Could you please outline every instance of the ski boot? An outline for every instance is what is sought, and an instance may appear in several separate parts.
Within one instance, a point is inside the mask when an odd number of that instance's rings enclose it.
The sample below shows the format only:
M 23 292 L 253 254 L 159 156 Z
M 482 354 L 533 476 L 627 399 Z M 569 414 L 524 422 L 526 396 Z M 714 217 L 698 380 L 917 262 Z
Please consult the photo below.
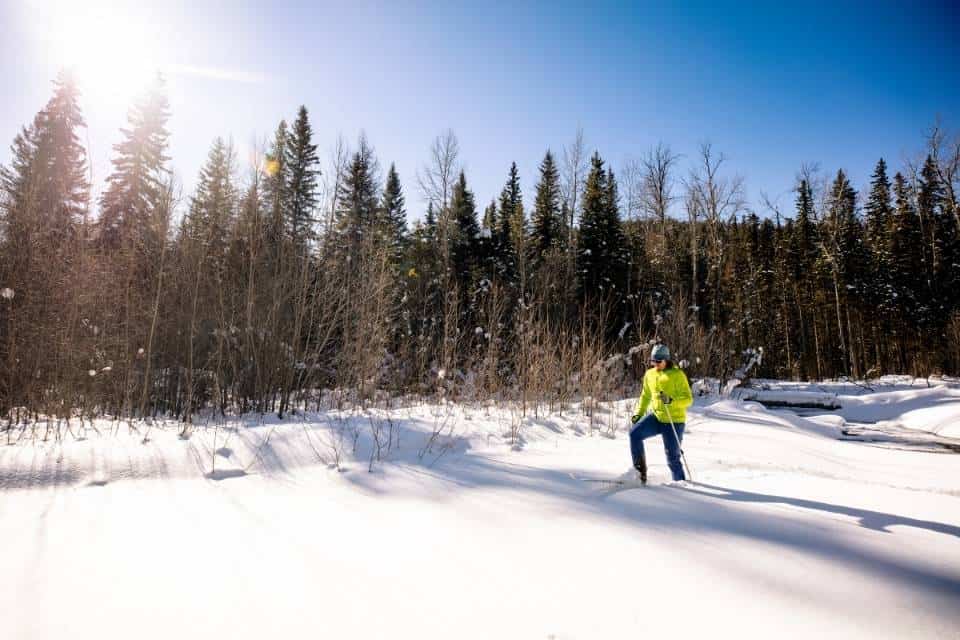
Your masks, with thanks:
M 643 486 L 647 484 L 647 467 L 646 463 L 645 456 L 642 455 L 639 460 L 635 461 L 634 466 L 638 474 L 640 482 Z

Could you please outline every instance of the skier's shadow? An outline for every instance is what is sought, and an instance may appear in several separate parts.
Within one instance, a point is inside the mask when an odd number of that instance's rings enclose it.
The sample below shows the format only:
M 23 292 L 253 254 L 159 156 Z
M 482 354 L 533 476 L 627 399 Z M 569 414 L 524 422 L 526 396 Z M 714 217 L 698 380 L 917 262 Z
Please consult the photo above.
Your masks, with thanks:
M 823 511 L 856 518 L 860 525 L 868 529 L 890 533 L 888 527 L 898 525 L 919 528 L 960 538 L 960 527 L 944 523 L 906 517 L 893 514 L 798 498 L 757 493 L 702 483 L 696 483 L 685 490 L 725 500 L 737 502 L 781 504 L 807 509 Z M 704 488 L 709 491 L 697 491 Z

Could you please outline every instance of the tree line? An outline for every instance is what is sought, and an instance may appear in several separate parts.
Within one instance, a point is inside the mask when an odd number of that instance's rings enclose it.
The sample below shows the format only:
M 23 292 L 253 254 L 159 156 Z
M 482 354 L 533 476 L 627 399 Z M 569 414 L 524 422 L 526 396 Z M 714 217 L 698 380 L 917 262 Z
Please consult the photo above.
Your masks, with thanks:
M 307 108 L 279 124 L 250 167 L 241 170 L 231 141 L 214 140 L 193 193 L 183 198 L 170 171 L 167 124 L 170 112 L 161 76 L 131 109 L 101 195 L 93 203 L 78 90 L 69 74 L 60 74 L 49 102 L 14 138 L 10 165 L 0 168 L 0 413 L 12 422 L 42 415 L 176 416 L 188 423 L 202 409 L 285 413 L 318 400 L 321 389 L 342 389 L 362 400 L 383 392 L 563 401 L 595 392 L 612 379 L 628 379 L 644 366 L 645 344 L 666 340 L 693 376 L 732 377 L 747 354 L 763 354 L 755 374 L 782 378 L 871 377 L 891 372 L 921 375 L 960 372 L 960 206 L 960 143 L 937 127 L 927 136 L 923 161 L 905 163 L 892 177 L 884 159 L 878 160 L 867 193 L 858 193 L 843 169 L 828 177 L 811 165 L 800 168 L 793 204 L 785 209 L 768 200 L 762 216 L 747 205 L 744 181 L 729 172 L 724 155 L 705 143 L 681 172 L 680 157 L 662 143 L 615 172 L 598 152 L 588 153 L 581 131 L 559 156 L 546 150 L 535 186 L 525 200 L 516 163 L 509 168 L 502 192 L 487 205 L 479 204 L 461 167 L 459 145 L 451 130 L 437 137 L 415 179 L 427 206 L 422 219 L 411 225 L 399 172 L 391 163 L 384 172 L 373 147 L 362 134 L 352 150 L 341 140 L 322 171 Z

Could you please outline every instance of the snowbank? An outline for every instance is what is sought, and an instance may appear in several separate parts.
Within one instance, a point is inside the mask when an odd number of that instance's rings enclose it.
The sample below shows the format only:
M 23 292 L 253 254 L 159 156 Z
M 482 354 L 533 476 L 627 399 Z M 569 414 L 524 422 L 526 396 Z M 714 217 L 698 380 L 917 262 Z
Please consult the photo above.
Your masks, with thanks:
M 791 637 L 881 638 L 953 637 L 960 623 L 960 490 L 956 455 L 839 440 L 848 424 L 844 414 L 804 415 L 766 409 L 757 403 L 699 399 L 689 416 L 684 448 L 697 483 L 671 487 L 660 441 L 647 440 L 652 486 L 635 490 L 578 481 L 574 477 L 615 477 L 630 464 L 624 423 L 633 401 L 595 405 L 590 419 L 576 410 L 559 415 L 522 416 L 518 410 L 442 405 L 356 413 L 334 412 L 202 426 L 186 441 L 175 429 L 101 423 L 78 439 L 23 439 L 0 449 L 0 533 L 7 551 L 0 556 L 0 625 L 4 637 L 23 639 L 81 638 L 262 637 L 438 638 Z M 842 411 L 882 407 L 889 421 L 922 411 L 953 412 L 952 391 L 881 398 Z

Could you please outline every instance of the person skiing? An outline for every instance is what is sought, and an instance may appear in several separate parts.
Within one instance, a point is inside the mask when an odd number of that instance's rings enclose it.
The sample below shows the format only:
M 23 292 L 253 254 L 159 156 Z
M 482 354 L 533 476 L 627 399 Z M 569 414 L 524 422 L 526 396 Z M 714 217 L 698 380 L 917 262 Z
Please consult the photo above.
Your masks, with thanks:
M 643 378 L 642 392 L 631 420 L 630 441 L 633 466 L 638 473 L 643 484 L 647 482 L 647 467 L 643 440 L 658 434 L 662 436 L 668 464 L 675 482 L 685 480 L 680 448 L 686 419 L 686 410 L 692 403 L 692 393 L 685 373 L 672 362 L 670 351 L 666 345 L 658 344 L 651 351 L 651 367 L 646 372 Z M 646 415 L 648 408 L 652 413 Z

